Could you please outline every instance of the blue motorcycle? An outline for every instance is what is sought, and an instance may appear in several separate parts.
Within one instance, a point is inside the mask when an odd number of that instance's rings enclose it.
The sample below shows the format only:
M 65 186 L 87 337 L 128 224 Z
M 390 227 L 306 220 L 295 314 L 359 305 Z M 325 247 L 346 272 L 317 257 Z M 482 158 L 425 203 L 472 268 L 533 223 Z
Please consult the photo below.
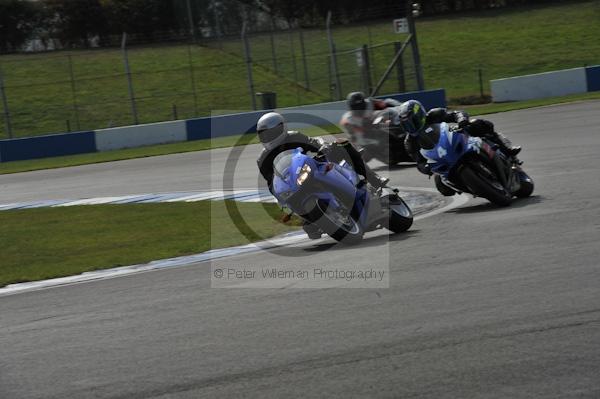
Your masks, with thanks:
M 472 137 L 462 130 L 451 130 L 445 122 L 428 127 L 419 139 L 421 146 L 420 152 L 428 161 L 428 166 L 433 173 L 439 175 L 442 183 L 456 192 L 466 192 L 476 196 L 482 197 L 499 206 L 506 206 L 510 205 L 514 196 L 522 198 L 530 196 L 534 189 L 534 182 L 522 169 L 519 163 L 513 158 L 506 155 L 494 144 L 478 137 Z
M 361 181 L 351 165 L 344 161 L 338 163 L 330 162 L 322 157 L 313 158 L 303 153 L 302 148 L 280 152 L 273 162 L 275 175 L 273 181 L 273 194 L 281 205 L 286 207 L 306 221 L 315 225 L 324 233 L 339 241 L 348 244 L 360 242 L 365 232 L 372 231 L 384 227 L 396 233 L 403 232 L 409 229 L 413 221 L 412 211 L 394 189 L 386 188 L 376 190 L 366 183 Z

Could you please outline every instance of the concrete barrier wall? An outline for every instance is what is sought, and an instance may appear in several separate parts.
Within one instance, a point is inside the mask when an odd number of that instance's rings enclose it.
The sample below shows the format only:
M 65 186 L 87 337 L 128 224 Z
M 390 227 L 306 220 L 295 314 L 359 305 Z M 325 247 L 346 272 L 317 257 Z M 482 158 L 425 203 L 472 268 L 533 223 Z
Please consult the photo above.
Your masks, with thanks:
M 490 81 L 493 101 L 495 102 L 516 101 L 554 97 L 600 90 L 600 66 L 594 66 L 592 67 L 583 67 L 515 77 L 494 80 Z
M 254 111 L 186 120 L 120 127 L 91 131 L 5 140 L 0 140 L 0 162 L 59 156 L 121 149 L 168 143 L 244 134 L 255 132 L 257 120 L 267 111 Z M 334 102 L 280 109 L 279 111 L 291 120 L 290 127 L 297 128 L 304 125 L 319 126 L 326 124 L 337 125 L 346 107 L 344 101 Z M 401 101 L 416 99 L 420 101 L 428 108 L 446 106 L 445 90 L 440 89 L 425 91 L 390 95 L 379 98 L 391 97 Z
M 187 140 L 186 121 L 174 121 L 151 124 L 139 125 L 97 130 L 96 133 L 96 147 L 97 151 L 105 151 L 149 145 L 169 143 L 183 141 Z

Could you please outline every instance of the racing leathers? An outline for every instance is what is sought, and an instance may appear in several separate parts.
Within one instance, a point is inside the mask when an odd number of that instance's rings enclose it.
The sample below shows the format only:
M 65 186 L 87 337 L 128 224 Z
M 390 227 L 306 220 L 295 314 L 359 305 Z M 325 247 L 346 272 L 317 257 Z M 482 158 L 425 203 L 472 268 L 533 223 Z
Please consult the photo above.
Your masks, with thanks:
M 355 134 L 358 132 L 363 132 L 370 127 L 373 118 L 374 112 L 386 109 L 392 107 L 399 106 L 401 103 L 396 100 L 389 98 L 383 100 L 370 98 L 366 103 L 368 109 L 358 111 L 354 110 L 350 110 L 345 113 L 344 114 L 341 119 L 340 124 L 348 135 L 351 141 L 355 143 Z
M 493 123 L 487 120 L 479 119 L 470 120 L 468 113 L 461 111 L 449 111 L 444 108 L 435 108 L 427 112 L 426 121 L 426 126 L 443 122 L 450 123 L 457 123 L 459 128 L 463 129 L 471 136 L 485 138 L 498 145 L 502 151 L 514 158 L 520 151 L 520 147 L 513 147 L 509 139 L 500 133 L 495 131 Z M 425 174 L 431 175 L 432 173 L 427 165 L 427 161 L 420 153 L 421 146 L 420 142 L 421 136 L 406 135 L 405 142 L 405 147 L 407 151 L 417 163 L 417 167 L 419 171 Z

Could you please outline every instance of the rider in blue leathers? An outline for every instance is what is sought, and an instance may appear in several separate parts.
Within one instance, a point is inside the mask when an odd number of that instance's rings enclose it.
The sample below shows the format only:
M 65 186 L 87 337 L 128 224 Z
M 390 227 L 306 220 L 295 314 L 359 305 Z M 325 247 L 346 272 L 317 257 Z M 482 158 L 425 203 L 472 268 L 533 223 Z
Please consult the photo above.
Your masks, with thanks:
M 432 173 L 427 164 L 427 160 L 421 155 L 419 151 L 422 147 L 421 142 L 424 139 L 422 134 L 429 125 L 445 122 L 448 123 L 457 123 L 459 128 L 464 129 L 465 132 L 471 136 L 485 138 L 498 145 L 502 152 L 516 159 L 516 155 L 521 151 L 521 147 L 513 146 L 509 139 L 500 133 L 495 131 L 493 123 L 487 120 L 479 119 L 470 120 L 469 115 L 463 111 L 449 111 L 444 108 L 434 108 L 428 111 L 425 108 L 418 100 L 410 100 L 403 103 L 399 109 L 400 118 L 402 126 L 407 133 L 405 141 L 405 147 L 407 151 L 416 161 L 418 170 L 423 173 L 431 176 Z M 443 184 L 440 178 L 436 174 L 435 183 L 437 188 L 443 195 L 450 196 L 455 194 L 455 192 Z

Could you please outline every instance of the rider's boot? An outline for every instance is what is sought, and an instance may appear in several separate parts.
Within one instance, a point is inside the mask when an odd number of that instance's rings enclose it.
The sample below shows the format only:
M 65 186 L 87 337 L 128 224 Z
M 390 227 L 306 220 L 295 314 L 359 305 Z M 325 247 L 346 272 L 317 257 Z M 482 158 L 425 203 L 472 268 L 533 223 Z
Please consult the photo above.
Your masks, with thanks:
M 389 182 L 390 179 L 381 176 L 376 173 L 366 165 L 365 166 L 365 176 L 367 180 L 373 187 L 377 188 L 381 188 L 386 187 Z
M 519 146 L 513 146 L 512 142 L 505 136 L 501 133 L 495 131 L 491 138 L 496 144 L 500 147 L 501 151 L 514 158 L 518 161 L 516 157 L 521 151 L 522 148 Z
M 389 179 L 380 176 L 371 169 L 365 162 L 361 156 L 358 150 L 356 150 L 349 141 L 345 140 L 338 140 L 335 145 L 342 149 L 348 154 L 356 172 L 364 176 L 369 183 L 376 188 L 380 188 L 385 187 L 389 181 Z

